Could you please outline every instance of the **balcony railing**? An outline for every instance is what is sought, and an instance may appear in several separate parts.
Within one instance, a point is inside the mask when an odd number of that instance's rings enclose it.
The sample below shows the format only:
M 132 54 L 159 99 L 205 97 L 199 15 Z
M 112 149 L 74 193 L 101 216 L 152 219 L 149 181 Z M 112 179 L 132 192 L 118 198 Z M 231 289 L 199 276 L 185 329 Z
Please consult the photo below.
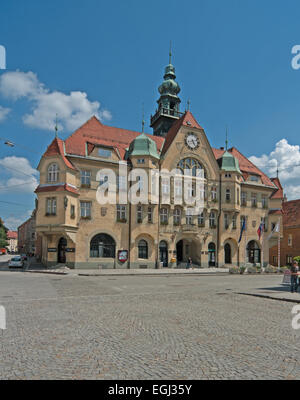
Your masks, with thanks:
M 175 118 L 179 118 L 184 114 L 181 112 L 177 111 L 173 109 L 165 108 L 162 108 L 158 109 L 154 115 L 155 116 L 151 116 L 151 125 L 162 115 L 166 116 L 170 116 Z

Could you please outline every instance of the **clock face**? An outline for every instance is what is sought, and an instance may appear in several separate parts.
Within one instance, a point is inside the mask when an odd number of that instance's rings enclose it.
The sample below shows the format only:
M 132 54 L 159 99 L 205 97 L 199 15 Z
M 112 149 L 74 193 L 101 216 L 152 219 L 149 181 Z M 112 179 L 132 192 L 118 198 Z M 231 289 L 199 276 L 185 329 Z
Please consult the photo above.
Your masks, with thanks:
M 193 150 L 199 147 L 199 140 L 197 136 L 194 134 L 190 133 L 186 135 L 185 142 L 187 147 Z

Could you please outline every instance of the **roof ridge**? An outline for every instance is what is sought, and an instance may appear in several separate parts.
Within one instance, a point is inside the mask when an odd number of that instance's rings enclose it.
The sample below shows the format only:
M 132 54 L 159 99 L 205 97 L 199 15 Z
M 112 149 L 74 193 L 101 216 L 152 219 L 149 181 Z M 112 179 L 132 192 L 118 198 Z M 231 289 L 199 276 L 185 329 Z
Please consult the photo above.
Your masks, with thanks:
M 236 148 L 234 146 L 230 149 L 232 152 L 233 148 L 235 150 L 246 160 L 262 174 L 262 175 L 266 177 L 271 181 L 271 180 L 268 176 L 267 174 L 266 174 L 259 168 L 250 160 Z M 274 184 L 273 181 L 272 183 Z

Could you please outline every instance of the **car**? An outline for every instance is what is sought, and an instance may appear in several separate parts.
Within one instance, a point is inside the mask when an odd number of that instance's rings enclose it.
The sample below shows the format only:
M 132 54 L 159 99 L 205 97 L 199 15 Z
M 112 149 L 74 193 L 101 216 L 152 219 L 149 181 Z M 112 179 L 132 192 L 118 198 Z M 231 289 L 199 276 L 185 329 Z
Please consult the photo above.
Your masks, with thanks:
M 21 256 L 17 256 L 10 259 L 9 264 L 8 263 L 9 268 L 14 267 L 19 267 L 23 268 L 24 264 L 23 260 L 22 260 Z

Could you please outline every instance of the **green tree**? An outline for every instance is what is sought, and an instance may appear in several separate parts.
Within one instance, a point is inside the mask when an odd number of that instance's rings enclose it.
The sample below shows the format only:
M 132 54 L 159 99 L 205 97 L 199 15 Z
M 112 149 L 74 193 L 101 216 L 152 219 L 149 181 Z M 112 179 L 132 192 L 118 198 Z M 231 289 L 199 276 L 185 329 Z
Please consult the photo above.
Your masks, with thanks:
M 7 233 L 8 229 L 5 226 L 1 218 L 0 219 L 0 248 L 6 248 L 4 247 L 8 246 L 7 237 Z

